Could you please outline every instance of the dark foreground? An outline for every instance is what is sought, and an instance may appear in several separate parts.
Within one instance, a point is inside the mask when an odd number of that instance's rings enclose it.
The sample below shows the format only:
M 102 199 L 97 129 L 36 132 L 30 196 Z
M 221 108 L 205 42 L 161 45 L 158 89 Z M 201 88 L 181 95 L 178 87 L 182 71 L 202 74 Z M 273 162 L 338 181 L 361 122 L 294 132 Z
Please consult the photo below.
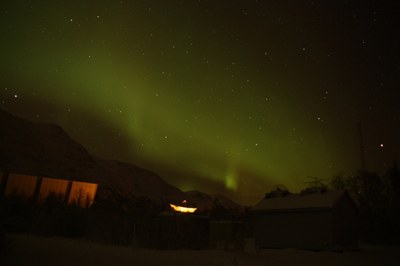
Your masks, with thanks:
M 276 250 L 271 249 L 258 251 L 251 253 L 240 251 L 202 250 L 198 251 L 192 250 L 175 250 L 171 251 L 142 249 L 130 247 L 111 246 L 77 240 L 58 238 L 46 238 L 24 235 L 8 235 L 6 239 L 6 247 L 0 254 L 1 265 L 27 265 L 31 266 L 38 265 L 55 265 L 59 266 L 68 265 L 85 266 L 94 265 L 98 266 L 103 265 L 175 265 L 191 265 L 196 266 L 200 265 L 211 266 L 216 265 L 220 266 L 225 265 L 278 265 L 282 266 L 289 265 L 338 265 L 342 266 L 351 265 L 383 265 L 388 266 L 400 265 L 400 247 L 389 247 L 365 245 L 361 245 L 358 251 L 349 251 L 340 253 L 327 251 L 319 252 L 288 249 Z

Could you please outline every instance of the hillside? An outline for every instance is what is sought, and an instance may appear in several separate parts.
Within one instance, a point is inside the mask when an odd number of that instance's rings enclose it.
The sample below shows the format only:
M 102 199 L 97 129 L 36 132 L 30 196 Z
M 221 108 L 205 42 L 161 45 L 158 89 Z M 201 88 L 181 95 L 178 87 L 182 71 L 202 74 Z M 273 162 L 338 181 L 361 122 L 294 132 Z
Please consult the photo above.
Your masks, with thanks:
M 190 198 L 191 202 L 195 204 L 199 209 L 200 210 L 210 210 L 214 208 L 219 206 L 223 206 L 226 209 L 235 211 L 239 212 L 244 211 L 242 207 L 231 200 L 221 195 L 210 195 L 199 191 L 193 190 L 186 192 L 187 197 Z
M 204 210 L 208 210 L 214 207 L 215 203 L 227 209 L 242 209 L 238 204 L 219 196 L 221 200 L 215 201 L 216 196 L 212 197 L 204 193 L 189 193 L 185 193 L 168 183 L 155 173 L 131 164 L 117 161 L 105 160 L 92 155 L 80 144 L 74 140 L 58 125 L 32 122 L 17 117 L 5 111 L 0 109 L 0 122 L 2 126 L 0 130 L 0 171 L 67 179 L 99 183 L 99 194 L 111 189 L 129 198 L 144 197 L 160 202 L 177 201 L 185 199 L 192 200 Z

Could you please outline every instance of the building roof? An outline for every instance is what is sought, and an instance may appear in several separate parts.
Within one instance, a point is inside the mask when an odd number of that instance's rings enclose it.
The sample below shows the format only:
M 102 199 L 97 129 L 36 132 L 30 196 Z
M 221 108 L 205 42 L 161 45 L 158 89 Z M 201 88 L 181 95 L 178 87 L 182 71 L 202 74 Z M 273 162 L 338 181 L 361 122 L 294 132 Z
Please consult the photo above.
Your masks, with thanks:
M 348 193 L 344 190 L 338 190 L 334 191 L 317 192 L 310 194 L 288 194 L 284 196 L 283 195 L 270 198 L 264 198 L 253 207 L 251 210 L 257 212 L 262 211 L 280 211 L 289 210 L 320 209 L 330 209 L 334 207 L 338 200 Z

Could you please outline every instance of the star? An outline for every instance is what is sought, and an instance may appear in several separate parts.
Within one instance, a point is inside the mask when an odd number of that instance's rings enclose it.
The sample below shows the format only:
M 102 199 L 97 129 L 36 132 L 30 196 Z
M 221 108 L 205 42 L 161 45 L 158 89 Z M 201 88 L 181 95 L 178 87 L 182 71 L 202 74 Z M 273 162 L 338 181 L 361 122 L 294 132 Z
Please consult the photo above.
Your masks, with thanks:
M 305 187 L 299 176 L 317 175 L 328 179 L 338 172 L 356 173 L 360 167 L 356 137 L 358 120 L 364 124 L 363 136 L 366 150 L 374 146 L 376 153 L 370 152 L 365 156 L 371 171 L 383 172 L 381 161 L 400 161 L 398 144 L 400 113 L 397 102 L 399 42 L 395 39 L 398 19 L 385 1 L 365 1 L 356 5 L 345 1 L 330 3 L 311 1 L 242 1 L 238 4 L 226 6 L 209 1 L 119 1 L 102 1 L 96 7 L 66 1 L 44 7 L 35 1 L 21 0 L 2 3 L 0 34 L 4 48 L 0 52 L 2 62 L 0 98 L 1 109 L 38 121 L 58 124 L 73 135 L 77 142 L 99 152 L 99 157 L 116 158 L 145 167 L 151 161 L 159 161 L 151 166 L 163 179 L 176 186 L 208 191 L 218 187 L 217 192 L 240 199 L 245 196 L 240 184 L 244 181 L 251 187 L 264 187 L 260 197 L 276 183 L 284 183 L 295 192 Z M 237 192 L 223 185 L 226 167 L 239 170 Z M 22 36 L 30 42 L 24 45 Z M 119 137 L 110 143 L 114 135 Z

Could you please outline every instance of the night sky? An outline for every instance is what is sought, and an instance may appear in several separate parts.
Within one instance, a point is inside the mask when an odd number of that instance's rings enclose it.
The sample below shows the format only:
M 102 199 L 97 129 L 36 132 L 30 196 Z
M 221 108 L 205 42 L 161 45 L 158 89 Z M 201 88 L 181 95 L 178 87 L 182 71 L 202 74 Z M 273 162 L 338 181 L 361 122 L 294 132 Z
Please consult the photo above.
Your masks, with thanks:
M 237 0 L 227 1 L 209 0 L 63 1 L 10 1 L 0 2 L 0 108 L 33 121 L 57 123 L 92 153 L 101 157 L 126 161 L 151 170 L 182 190 L 196 189 L 209 193 L 221 193 L 243 204 L 252 204 L 277 184 L 283 184 L 295 192 L 306 186 L 311 177 L 328 178 L 340 173 L 351 175 L 361 168 L 358 122 L 362 127 L 367 169 L 380 173 L 400 157 L 400 128 L 399 87 L 400 65 L 398 31 L 400 12 L 398 1 L 327 1 Z

